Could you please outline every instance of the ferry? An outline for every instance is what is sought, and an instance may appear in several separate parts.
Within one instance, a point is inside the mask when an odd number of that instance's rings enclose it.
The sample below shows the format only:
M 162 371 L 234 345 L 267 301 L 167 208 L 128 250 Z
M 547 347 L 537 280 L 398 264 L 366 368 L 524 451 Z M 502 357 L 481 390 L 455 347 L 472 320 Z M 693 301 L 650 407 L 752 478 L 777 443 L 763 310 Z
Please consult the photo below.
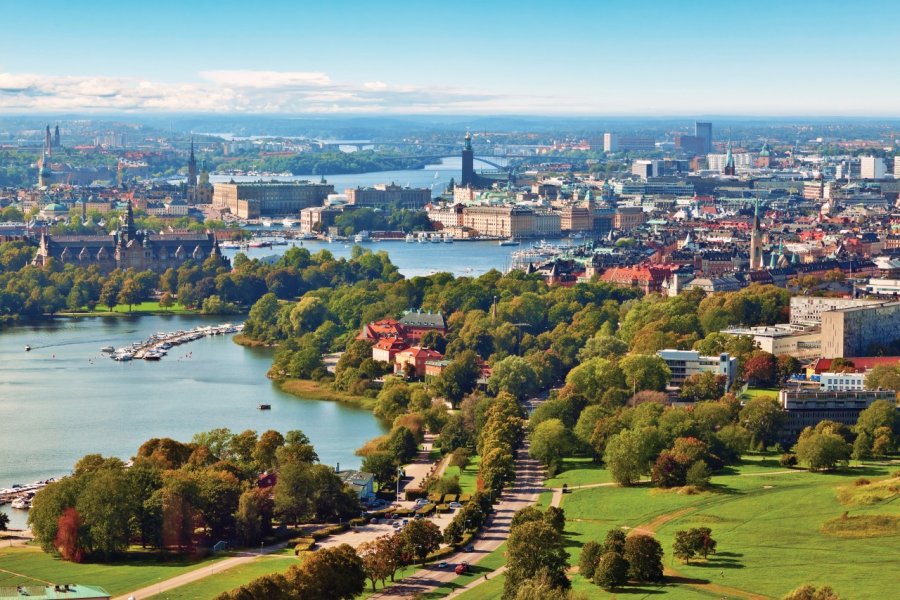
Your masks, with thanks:
M 442 238 L 443 243 L 447 243 L 451 244 L 454 243 L 454 239 L 452 235 L 448 234 L 444 234 Z

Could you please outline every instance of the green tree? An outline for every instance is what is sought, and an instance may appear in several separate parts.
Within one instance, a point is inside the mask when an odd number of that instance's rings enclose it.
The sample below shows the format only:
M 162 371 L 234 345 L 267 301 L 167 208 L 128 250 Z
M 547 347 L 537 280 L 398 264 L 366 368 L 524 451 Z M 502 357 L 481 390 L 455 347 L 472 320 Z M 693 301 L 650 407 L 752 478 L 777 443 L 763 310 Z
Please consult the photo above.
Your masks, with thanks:
M 475 390 L 478 379 L 481 375 L 481 369 L 478 363 L 478 356 L 473 350 L 464 350 L 455 357 L 444 369 L 434 383 L 434 390 L 437 395 L 446 398 L 451 404 L 455 410 L 465 396 Z
M 726 381 L 725 376 L 715 374 L 708 371 L 707 372 L 699 373 L 688 376 L 683 383 L 680 392 L 680 397 L 684 400 L 693 402 L 697 402 L 707 400 L 717 400 L 724 394 Z
M 869 435 L 863 431 L 857 435 L 856 439 L 854 440 L 851 458 L 855 460 L 866 460 L 872 458 L 872 441 Z
M 161 296 L 159 302 L 160 307 L 167 311 L 175 304 L 175 300 L 173 295 L 169 292 L 164 292 Z
M 607 590 L 614 590 L 622 586 L 627 583 L 629 574 L 629 564 L 619 553 L 613 552 L 608 552 L 599 557 L 598 563 L 593 573 L 593 583 Z
M 366 574 L 363 561 L 352 547 L 345 543 L 335 547 L 322 549 L 308 554 L 300 565 L 292 566 L 285 577 L 298 597 L 308 600 L 353 600 L 365 590 Z
M 864 432 L 874 439 L 876 430 L 881 427 L 887 427 L 896 434 L 900 421 L 897 417 L 896 403 L 886 400 L 877 400 L 860 413 L 855 428 L 856 433 L 860 433 Z
M 625 375 L 626 387 L 634 393 L 638 391 L 649 390 L 663 391 L 666 385 L 671 377 L 671 371 L 665 362 L 658 355 L 649 355 L 633 354 L 622 359 L 619 364 Z
M 741 425 L 749 431 L 752 437 L 754 446 L 763 449 L 775 441 L 778 431 L 785 418 L 785 414 L 775 397 L 767 396 L 756 396 L 745 404 L 739 415 Z
M 549 579 L 551 586 L 555 588 L 567 589 L 571 586 L 566 574 L 568 556 L 564 547 L 564 540 L 561 534 L 542 520 L 528 522 L 511 529 L 507 544 L 507 568 L 502 597 L 505 600 L 511 600 L 515 598 L 520 586 L 538 573 L 544 572 Z
M 650 463 L 654 453 L 653 443 L 644 430 L 624 430 L 612 436 L 607 443 L 603 458 L 614 481 L 625 486 L 634 485 L 642 476 L 650 473 Z
M 140 302 L 142 298 L 142 290 L 139 284 L 132 278 L 128 278 L 124 282 L 121 289 L 118 294 L 117 299 L 119 303 L 128 305 L 128 311 L 131 312 L 132 306 L 135 304 Z
M 889 390 L 900 391 L 900 370 L 896 366 L 884 365 L 879 365 L 872 368 L 867 374 L 865 380 L 866 388 L 870 390 L 884 389 Z
M 519 399 L 523 399 L 536 391 L 537 380 L 536 375 L 532 367 L 526 359 L 516 356 L 508 356 L 494 365 L 491 377 L 488 381 L 488 388 L 495 395 L 501 392 L 506 392 Z
M 830 433 L 819 433 L 807 427 L 801 434 L 794 450 L 799 461 L 807 464 L 810 470 L 830 470 L 841 464 L 845 465 L 850 456 L 850 447 L 841 436 Z
M 661 546 L 657 540 L 649 535 L 638 534 L 629 536 L 625 541 L 623 557 L 628 564 L 628 574 L 630 578 L 639 581 L 663 581 L 663 567 L 662 563 L 663 551 Z
M 840 596 L 829 586 L 816 587 L 810 584 L 805 584 L 793 590 L 781 600 L 841 600 Z
M 620 529 L 609 529 L 604 539 L 603 546 L 601 554 L 612 552 L 622 555 L 624 552 L 624 546 L 627 535 Z
M 401 531 L 402 536 L 409 553 L 420 561 L 424 567 L 426 556 L 439 548 L 443 538 L 440 528 L 433 522 L 423 519 L 416 519 L 409 522 Z
M 602 545 L 594 540 L 590 540 L 583 545 L 581 549 L 581 553 L 579 559 L 579 574 L 589 580 L 593 579 L 595 570 L 600 559 L 603 549 Z
M 571 453 L 575 444 L 571 433 L 559 419 L 551 419 L 542 422 L 536 426 L 529 436 L 530 442 L 529 455 L 545 464 L 548 468 L 548 473 L 551 477 L 558 472 L 563 458 Z

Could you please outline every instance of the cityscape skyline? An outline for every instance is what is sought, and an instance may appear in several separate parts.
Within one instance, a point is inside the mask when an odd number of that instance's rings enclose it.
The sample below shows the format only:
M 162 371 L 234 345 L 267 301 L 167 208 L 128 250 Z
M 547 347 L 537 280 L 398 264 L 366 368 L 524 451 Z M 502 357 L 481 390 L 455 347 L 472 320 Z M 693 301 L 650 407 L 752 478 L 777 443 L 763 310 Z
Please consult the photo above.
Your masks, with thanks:
M 509 3 L 441 5 L 344 3 L 332 6 L 269 2 L 264 10 L 251 10 L 236 3 L 155 3 L 144 7 L 96 1 L 88 11 L 82 5 L 50 1 L 38 12 L 22 1 L 4 4 L 5 36 L 0 41 L 0 110 L 9 113 L 203 112 L 265 114 L 536 114 L 581 116 L 778 115 L 891 117 L 900 115 L 893 101 L 900 89 L 892 74 L 890 26 L 900 9 L 889 2 L 867 2 L 850 10 L 841 2 L 758 2 L 745 7 L 703 0 L 688 5 L 648 2 L 637 7 L 627 2 L 567 2 L 565 11 Z

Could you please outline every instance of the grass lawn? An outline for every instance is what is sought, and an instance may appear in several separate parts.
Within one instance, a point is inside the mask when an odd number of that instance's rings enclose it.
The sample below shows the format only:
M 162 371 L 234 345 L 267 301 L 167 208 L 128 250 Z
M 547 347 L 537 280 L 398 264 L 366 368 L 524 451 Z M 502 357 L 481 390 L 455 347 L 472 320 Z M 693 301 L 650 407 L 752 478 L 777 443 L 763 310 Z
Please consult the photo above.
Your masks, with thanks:
M 134 552 L 129 555 L 127 560 L 114 563 L 87 563 L 79 564 L 63 561 L 43 552 L 37 547 L 0 549 L 0 587 L 20 585 L 39 585 L 47 583 L 74 583 L 101 586 L 114 596 L 150 585 L 157 581 L 164 580 L 198 568 L 212 566 L 218 559 L 197 560 L 174 556 L 163 559 L 148 553 Z
M 742 395 L 741 399 L 751 399 L 755 398 L 759 396 L 768 396 L 772 397 L 777 398 L 780 390 L 779 388 L 748 388 L 746 392 Z
M 611 480 L 607 470 L 600 465 L 589 458 L 567 458 L 563 460 L 561 471 L 556 476 L 545 481 L 546 487 L 559 488 L 566 484 L 569 488 L 598 483 L 604 483 Z
M 305 399 L 336 401 L 359 407 L 368 410 L 374 409 L 375 399 L 363 396 L 359 396 L 332 389 L 329 384 L 322 384 L 316 381 L 300 379 L 288 379 L 279 383 L 279 387 L 283 391 Z
M 458 475 L 460 482 L 460 486 L 463 493 L 475 494 L 477 487 L 477 474 L 480 462 L 480 456 L 476 454 L 471 456 L 469 465 L 463 470 L 455 466 L 448 466 L 445 470 L 445 475 L 451 476 Z
M 150 597 L 156 600 L 198 600 L 211 599 L 224 592 L 232 590 L 257 578 L 271 573 L 284 572 L 291 566 L 300 563 L 295 557 L 291 557 L 274 555 L 261 557 L 249 563 L 240 565 L 220 573 L 214 573 L 215 565 L 210 565 L 213 574 L 203 579 Z
M 114 306 L 111 311 L 104 305 L 99 305 L 92 311 L 87 310 L 76 312 L 68 312 L 64 311 L 58 314 L 70 316 L 92 316 L 118 314 L 196 314 L 199 312 L 195 309 L 188 309 L 177 303 L 170 307 L 166 308 L 161 307 L 157 301 L 146 301 L 131 306 L 131 310 L 129 312 L 129 306 L 122 304 Z
M 608 529 L 644 526 L 653 523 L 665 553 L 664 564 L 686 577 L 779 598 L 804 582 L 832 586 L 843 598 L 870 599 L 884 598 L 885 591 L 892 588 L 896 570 L 896 554 L 900 547 L 900 535 L 849 538 L 823 534 L 822 525 L 849 510 L 851 516 L 900 515 L 900 505 L 888 501 L 860 506 L 844 506 L 838 502 L 837 491 L 863 475 L 874 482 L 896 468 L 871 464 L 832 474 L 814 473 L 798 470 L 786 473 L 773 456 L 748 456 L 743 463 L 713 478 L 714 491 L 691 495 L 661 491 L 645 485 L 631 488 L 601 487 L 573 491 L 562 499 L 568 521 L 566 527 L 570 564 L 576 565 L 583 542 L 602 539 Z M 699 526 L 711 527 L 720 551 L 706 562 L 685 565 L 673 560 L 671 549 L 676 530 Z M 672 599 L 709 598 L 708 591 L 673 583 L 655 588 L 644 586 L 645 593 Z M 613 598 L 574 573 L 572 586 L 592 598 Z M 462 598 L 482 598 L 474 590 Z M 628 595 L 641 592 L 628 587 Z

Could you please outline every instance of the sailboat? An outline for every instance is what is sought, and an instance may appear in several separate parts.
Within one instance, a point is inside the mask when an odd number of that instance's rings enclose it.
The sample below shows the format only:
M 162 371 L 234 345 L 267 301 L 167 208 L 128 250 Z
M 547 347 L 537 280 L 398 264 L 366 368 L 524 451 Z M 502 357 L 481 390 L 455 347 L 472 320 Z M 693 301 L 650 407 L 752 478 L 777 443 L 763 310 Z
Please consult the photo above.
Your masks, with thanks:
M 434 173 L 434 179 L 439 179 L 439 174 L 436 170 Z

